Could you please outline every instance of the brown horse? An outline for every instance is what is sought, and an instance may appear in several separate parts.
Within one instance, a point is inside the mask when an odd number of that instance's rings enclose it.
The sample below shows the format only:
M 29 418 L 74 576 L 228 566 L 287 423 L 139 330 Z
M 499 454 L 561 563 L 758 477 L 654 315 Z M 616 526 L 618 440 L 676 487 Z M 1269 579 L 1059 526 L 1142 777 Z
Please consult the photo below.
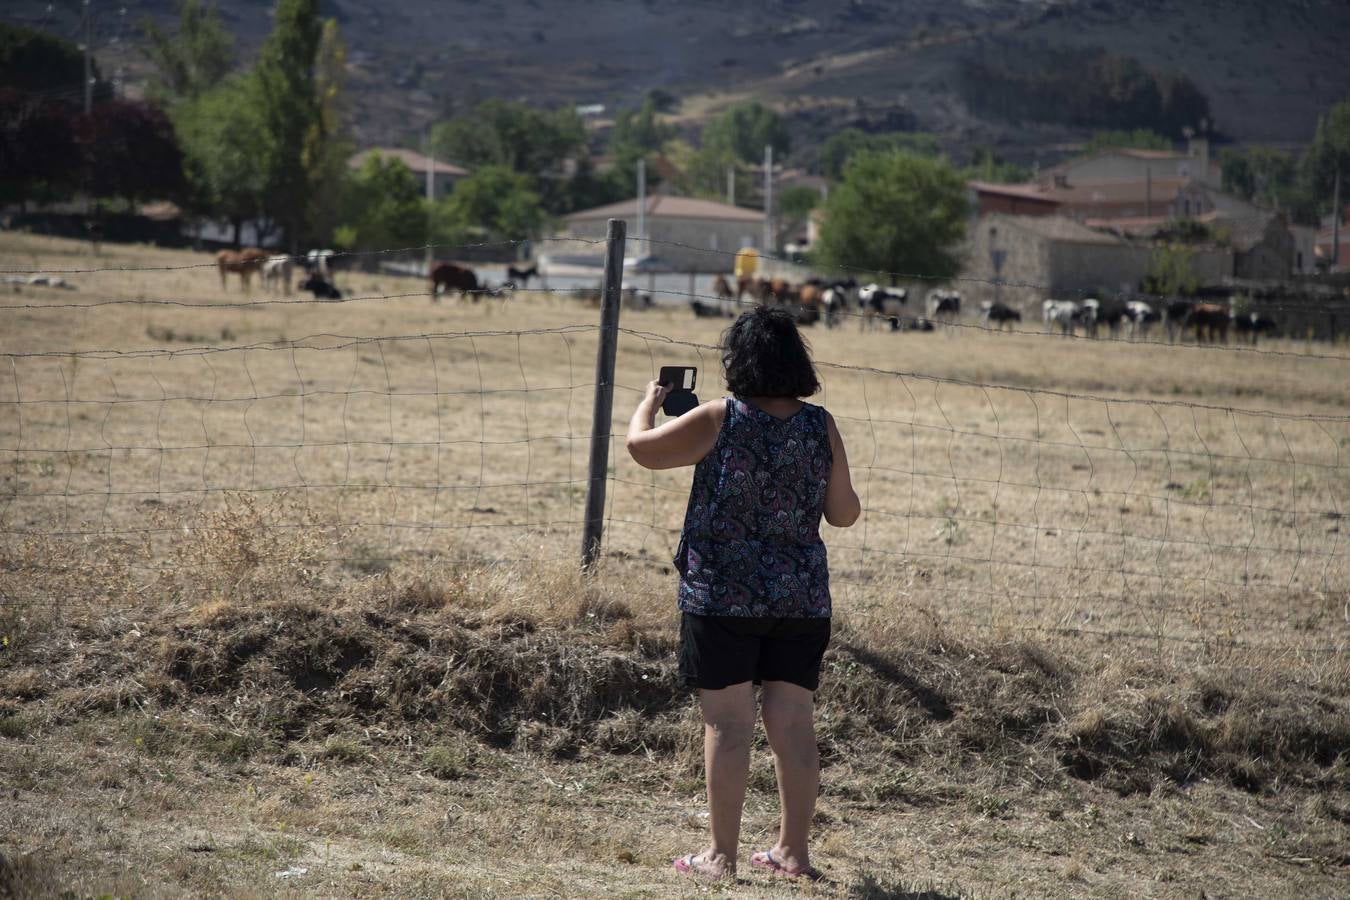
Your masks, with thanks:
M 244 293 L 248 293 L 250 286 L 250 279 L 253 274 L 260 272 L 268 256 L 267 252 L 258 248 L 245 248 L 239 251 L 223 250 L 218 253 L 216 258 L 222 289 L 226 288 L 226 273 L 237 273 L 240 277 Z

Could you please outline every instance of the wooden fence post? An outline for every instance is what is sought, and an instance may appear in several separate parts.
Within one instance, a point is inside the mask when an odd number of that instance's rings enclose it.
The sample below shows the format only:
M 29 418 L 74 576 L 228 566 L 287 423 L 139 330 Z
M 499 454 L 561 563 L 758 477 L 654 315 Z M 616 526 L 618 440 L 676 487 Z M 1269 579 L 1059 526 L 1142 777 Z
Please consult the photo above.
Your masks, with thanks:
M 614 373 L 618 334 L 618 323 L 621 301 L 624 251 L 626 240 L 626 222 L 609 218 L 601 296 L 601 318 L 597 349 L 595 384 L 588 478 L 581 555 L 582 571 L 590 571 L 601 550 L 612 420 Z

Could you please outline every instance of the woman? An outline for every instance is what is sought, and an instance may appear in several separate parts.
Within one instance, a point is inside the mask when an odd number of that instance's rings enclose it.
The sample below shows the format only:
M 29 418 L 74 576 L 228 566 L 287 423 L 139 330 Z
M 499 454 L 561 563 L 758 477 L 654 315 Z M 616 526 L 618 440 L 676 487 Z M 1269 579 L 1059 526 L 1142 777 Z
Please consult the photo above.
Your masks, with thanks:
M 784 311 L 761 306 L 742 315 L 724 334 L 722 359 L 730 397 L 712 401 L 655 428 L 654 417 L 670 388 L 652 381 L 632 417 L 627 438 L 628 451 L 638 463 L 653 470 L 697 464 L 675 564 L 680 573 L 679 606 L 682 613 L 680 671 L 686 682 L 698 688 L 705 726 L 705 762 L 712 842 L 704 851 L 674 860 L 676 870 L 717 878 L 734 875 L 755 718 L 754 684 L 762 684 L 761 712 L 774 757 L 781 805 L 780 835 L 775 847 L 752 855 L 751 864 L 781 875 L 820 878 L 810 862 L 807 840 L 819 782 L 819 760 L 813 725 L 813 697 L 830 631 L 831 602 L 825 549 L 819 534 L 820 517 L 840 528 L 855 523 L 861 507 L 851 483 L 845 449 L 833 419 L 823 408 L 801 401 L 820 389 L 809 352 L 792 319 Z

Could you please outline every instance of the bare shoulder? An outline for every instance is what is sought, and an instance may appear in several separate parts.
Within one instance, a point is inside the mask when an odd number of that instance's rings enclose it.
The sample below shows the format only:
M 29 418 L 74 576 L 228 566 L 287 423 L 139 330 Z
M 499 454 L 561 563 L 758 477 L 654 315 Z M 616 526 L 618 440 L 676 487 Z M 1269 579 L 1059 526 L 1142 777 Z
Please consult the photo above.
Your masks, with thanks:
M 727 410 L 726 398 L 717 398 L 706 401 L 699 405 L 694 412 L 720 427 L 726 418 Z

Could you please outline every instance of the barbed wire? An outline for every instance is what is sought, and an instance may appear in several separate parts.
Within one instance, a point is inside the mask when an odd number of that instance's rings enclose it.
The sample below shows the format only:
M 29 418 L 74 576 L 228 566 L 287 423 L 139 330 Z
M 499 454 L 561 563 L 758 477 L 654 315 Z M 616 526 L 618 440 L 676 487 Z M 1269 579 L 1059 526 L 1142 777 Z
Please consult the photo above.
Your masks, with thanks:
M 1346 470 L 1340 453 L 1350 415 L 1067 391 L 820 360 L 827 400 L 853 445 L 865 514 L 859 532 L 830 535 L 833 580 L 864 605 L 924 597 L 947 626 L 1332 656 L 1345 650 L 1345 627 L 1326 603 L 1347 590 L 1341 529 Z M 398 565 L 417 556 L 546 562 L 564 560 L 582 519 L 585 428 L 573 428 L 573 416 L 588 417 L 592 380 L 576 373 L 572 342 L 600 333 L 594 322 L 556 326 L 360 335 L 325 333 L 227 346 L 0 351 L 10 370 L 0 374 L 0 555 L 24 540 L 69 541 L 74 549 L 119 540 L 148 545 L 136 571 L 192 571 L 171 550 L 186 535 L 212 536 L 213 514 L 240 497 L 296 506 L 298 521 L 253 520 L 246 526 L 263 535 L 338 533 L 317 565 Z M 605 513 L 612 557 L 661 558 L 646 551 L 680 534 L 681 478 L 640 470 L 621 453 L 621 432 L 611 430 L 612 453 Z M 626 327 L 614 390 L 635 395 L 670 346 L 720 366 L 719 346 Z M 1084 437 L 1082 404 L 1110 438 Z M 90 380 L 110 385 L 108 396 L 89 396 Z M 1330 636 L 1312 644 L 1310 621 Z M 899 415 L 877 403 L 900 403 Z
M 604 239 L 556 236 L 552 237 L 460 243 L 430 243 L 405 247 L 365 250 L 325 251 L 325 258 L 329 260 L 360 257 L 421 253 L 428 251 L 457 251 L 516 247 L 526 244 L 553 243 L 573 243 L 604 246 Z M 0 275 L 40 275 L 93 274 L 115 272 L 165 272 L 219 268 L 219 263 L 214 259 L 208 262 L 172 265 L 101 266 L 75 269 L 0 269 Z M 303 263 L 309 260 L 308 253 L 289 254 L 281 251 L 262 250 L 268 255 L 260 258 L 260 263 L 270 259 L 287 259 L 294 263 Z
M 801 263 L 779 255 L 756 250 L 757 257 L 771 262 L 819 270 L 828 270 L 855 275 L 866 275 L 902 281 L 932 282 L 936 284 L 965 283 L 991 287 L 1032 289 L 1047 292 L 1052 290 L 1051 286 L 1038 283 L 957 274 L 947 275 L 896 271 L 846 264 Z M 1138 291 L 1130 292 L 1122 291 L 1054 288 L 1057 294 L 1075 294 L 1084 299 L 1110 297 L 1120 300 L 1144 299 L 1160 303 L 1187 298 Z M 629 238 L 643 243 L 676 248 L 731 259 L 733 264 L 739 252 L 709 248 L 678 241 L 649 238 Z M 1240 287 L 1234 285 L 1234 293 L 1244 293 Z M 1276 283 L 1293 285 L 1297 283 L 1282 280 Z
M 944 318 L 938 322 L 925 316 L 888 312 L 872 313 L 844 310 L 834 314 L 841 318 L 858 320 L 863 323 L 896 319 L 911 331 L 920 323 L 929 322 L 937 329 L 948 327 L 997 336 L 1050 338 L 1066 340 L 1121 344 L 1127 346 L 1149 346 L 1175 349 L 1221 351 L 1261 355 L 1325 360 L 1350 361 L 1350 354 L 1344 355 L 1320 353 L 1311 350 L 1299 351 L 1282 350 L 1215 342 L 1156 341 L 1145 338 L 1103 337 L 1067 331 L 1042 331 L 1022 328 L 1006 330 L 996 327 Z M 748 309 L 762 304 L 759 300 L 693 293 L 671 289 L 648 289 L 646 293 L 686 298 L 712 304 L 734 304 L 737 308 Z M 1291 311 L 1344 311 L 1350 314 L 1350 307 L 1310 307 L 1290 306 Z M 791 300 L 780 304 L 789 308 L 800 305 Z M 821 323 L 825 322 L 825 312 L 818 312 Z M 1157 325 L 1164 329 L 1167 324 L 1159 320 Z

